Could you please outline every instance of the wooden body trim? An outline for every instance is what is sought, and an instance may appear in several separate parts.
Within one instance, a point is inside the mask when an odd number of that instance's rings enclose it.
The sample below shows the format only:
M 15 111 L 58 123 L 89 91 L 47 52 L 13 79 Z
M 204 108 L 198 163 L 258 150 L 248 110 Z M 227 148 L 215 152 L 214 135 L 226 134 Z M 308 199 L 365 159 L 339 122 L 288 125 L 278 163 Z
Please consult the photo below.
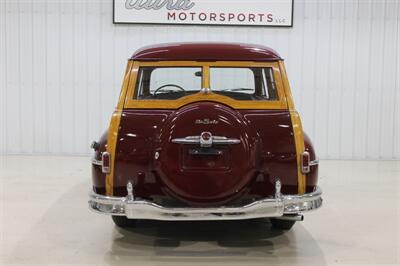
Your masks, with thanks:
M 294 110 L 290 110 L 290 114 L 292 123 L 295 142 L 297 159 L 298 185 L 298 194 L 304 194 L 306 189 L 306 178 L 305 174 L 302 173 L 301 168 L 301 158 L 302 154 L 305 150 L 304 142 L 304 138 L 302 126 L 299 114 Z
M 286 70 L 283 61 L 279 61 L 279 65 L 283 83 L 289 111 L 290 113 L 293 129 L 296 148 L 297 162 L 298 170 L 297 168 L 298 176 L 298 194 L 304 194 L 306 190 L 306 176 L 302 173 L 301 168 L 301 158 L 302 154 L 305 150 L 304 139 L 304 134 L 300 117 L 298 113 L 295 109 L 293 98 L 291 92 L 290 86 L 288 80 Z
M 114 172 L 115 150 L 117 142 L 118 132 L 122 112 L 127 92 L 130 81 L 130 77 L 132 76 L 133 62 L 129 60 L 128 62 L 121 91 L 117 106 L 112 116 L 109 127 L 107 141 L 107 151 L 112 156 L 110 161 L 111 165 L 110 172 L 106 176 L 105 184 L 106 190 L 106 195 L 111 196 L 113 195 L 113 182 Z

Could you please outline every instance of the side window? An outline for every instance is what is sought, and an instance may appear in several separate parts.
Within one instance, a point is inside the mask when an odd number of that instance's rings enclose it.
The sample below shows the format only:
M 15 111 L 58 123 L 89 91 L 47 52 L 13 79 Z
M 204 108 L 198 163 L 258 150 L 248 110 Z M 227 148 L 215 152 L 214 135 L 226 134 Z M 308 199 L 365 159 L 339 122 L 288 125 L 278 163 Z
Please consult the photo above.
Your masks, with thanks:
M 260 67 L 252 68 L 240 67 L 236 68 L 218 67 L 210 67 L 210 86 L 212 91 L 219 94 L 230 97 L 236 100 L 279 100 L 272 68 L 268 67 L 264 68 Z

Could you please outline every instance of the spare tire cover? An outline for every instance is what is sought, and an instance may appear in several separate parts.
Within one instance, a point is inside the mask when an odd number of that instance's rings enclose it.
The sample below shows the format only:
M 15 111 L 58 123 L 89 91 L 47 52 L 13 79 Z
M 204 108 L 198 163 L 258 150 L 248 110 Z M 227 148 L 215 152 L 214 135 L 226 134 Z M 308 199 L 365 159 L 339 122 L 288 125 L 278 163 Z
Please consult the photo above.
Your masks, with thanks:
M 213 203 L 221 203 L 229 201 L 240 195 L 255 175 L 257 167 L 257 147 L 258 141 L 257 132 L 248 124 L 240 113 L 222 104 L 211 102 L 199 102 L 184 106 L 170 115 L 160 131 L 160 136 L 158 149 L 160 156 L 155 161 L 155 170 L 167 188 L 167 192 L 180 199 L 190 204 Z M 200 147 L 200 144 L 190 144 L 174 143 L 174 139 L 180 139 L 190 136 L 199 136 L 205 132 L 209 132 L 213 137 L 220 136 L 240 140 L 240 143 L 232 144 L 213 144 L 209 147 Z

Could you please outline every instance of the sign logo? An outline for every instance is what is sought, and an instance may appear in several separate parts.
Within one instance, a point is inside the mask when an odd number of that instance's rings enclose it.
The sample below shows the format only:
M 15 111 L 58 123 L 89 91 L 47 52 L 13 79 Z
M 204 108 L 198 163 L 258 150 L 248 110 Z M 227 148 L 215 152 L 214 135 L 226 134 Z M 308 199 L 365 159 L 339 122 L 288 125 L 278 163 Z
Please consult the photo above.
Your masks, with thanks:
M 246 0 L 114 0 L 114 23 L 151 24 L 174 24 L 197 25 L 218 25 L 235 26 L 239 25 L 254 26 L 267 26 L 292 27 L 293 3 L 294 0 L 254 0 L 250 1 Z
M 153 9 L 154 10 L 159 10 L 164 7 L 168 10 L 188 10 L 194 7 L 196 3 L 194 3 L 189 0 L 154 0 L 126 0 L 125 5 L 126 9 L 134 9 L 139 10 L 144 9 L 149 10 Z

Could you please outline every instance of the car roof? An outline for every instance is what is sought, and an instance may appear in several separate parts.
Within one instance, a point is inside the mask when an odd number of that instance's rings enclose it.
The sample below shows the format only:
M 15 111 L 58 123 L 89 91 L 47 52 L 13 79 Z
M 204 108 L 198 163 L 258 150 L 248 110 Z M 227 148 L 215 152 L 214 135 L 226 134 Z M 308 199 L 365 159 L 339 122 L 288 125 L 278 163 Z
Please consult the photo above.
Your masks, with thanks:
M 261 62 L 266 61 L 272 61 L 283 60 L 278 53 L 272 49 L 266 46 L 240 43 L 164 43 L 166 44 L 161 44 L 146 46 L 138 50 L 132 55 L 131 60 L 140 61 L 181 61 L 185 60 L 192 61 L 257 61 Z

